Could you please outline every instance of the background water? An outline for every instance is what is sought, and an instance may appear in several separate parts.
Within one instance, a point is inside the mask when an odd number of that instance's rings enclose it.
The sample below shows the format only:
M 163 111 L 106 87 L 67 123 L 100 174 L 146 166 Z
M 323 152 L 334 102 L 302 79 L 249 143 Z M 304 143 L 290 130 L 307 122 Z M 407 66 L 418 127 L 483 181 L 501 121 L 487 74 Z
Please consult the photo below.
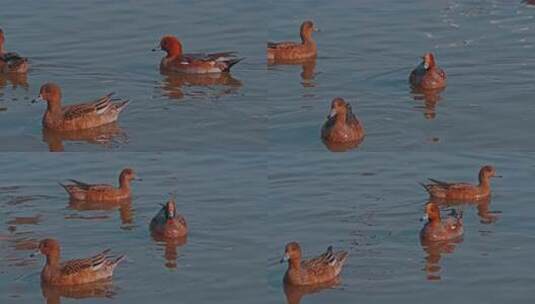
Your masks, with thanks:
M 50 147 L 43 140 L 40 122 L 45 104 L 29 104 L 45 81 L 55 81 L 63 87 L 65 103 L 89 100 L 111 91 L 133 101 L 121 117 L 119 125 L 125 135 L 102 145 L 80 141 L 66 141 L 63 148 L 68 151 L 107 150 L 136 151 L 217 150 L 324 150 L 319 135 L 319 129 L 327 114 L 330 101 L 335 96 L 345 96 L 363 122 L 368 134 L 361 148 L 370 151 L 481 149 L 534 151 L 532 118 L 535 113 L 531 97 L 535 92 L 531 77 L 535 71 L 535 62 L 532 57 L 535 9 L 516 1 L 233 1 L 132 1 L 128 2 L 90 1 L 5 1 L 0 17 L 7 39 L 6 47 L 31 58 L 32 69 L 28 76 L 26 89 L 7 85 L 1 90 L 0 149 L 10 151 L 44 151 Z M 158 66 L 162 53 L 150 52 L 162 35 L 171 33 L 180 36 L 187 52 L 236 50 L 247 59 L 233 68 L 232 76 L 242 85 L 185 86 L 182 79 L 169 79 L 159 74 Z M 315 35 L 320 49 L 313 79 L 302 80 L 300 66 L 276 66 L 268 69 L 265 60 L 265 40 L 298 40 L 298 26 L 306 18 L 314 20 L 322 32 Z M 408 73 L 420 62 L 420 55 L 432 50 L 449 77 L 449 84 L 438 102 L 430 95 L 427 102 L 412 94 L 407 83 Z
M 319 255 L 329 244 L 351 253 L 339 286 L 303 297 L 301 303 L 414 302 L 427 297 L 438 303 L 502 303 L 506 300 L 529 304 L 534 296 L 532 196 L 535 171 L 533 105 L 535 62 L 532 57 L 535 9 L 516 1 L 241 1 L 83 1 L 3 1 L 0 23 L 6 34 L 6 48 L 30 57 L 32 68 L 26 80 L 0 78 L 0 151 L 0 224 L 0 303 L 44 302 L 38 279 L 43 257 L 29 257 L 40 238 L 53 237 L 62 241 L 64 258 L 84 257 L 108 247 L 129 257 L 117 270 L 113 283 L 80 302 L 161 303 L 176 301 L 187 303 L 285 303 L 281 280 L 286 267 L 278 263 L 287 241 L 298 240 L 307 256 Z M 433 263 L 418 241 L 419 221 L 427 196 L 418 184 L 428 177 L 475 182 L 479 167 L 491 163 L 504 178 L 493 180 L 493 197 L 485 217 L 475 206 L 463 206 L 466 229 L 464 239 Z M 46 105 L 30 103 L 46 80 L 60 83 L 66 103 L 89 100 L 111 91 L 132 101 L 109 136 L 88 135 L 75 141 L 42 133 L 41 118 Z M 150 52 L 162 35 L 171 33 L 181 37 L 187 52 L 236 50 L 247 59 L 237 65 L 222 85 L 194 85 L 218 80 L 159 75 L 158 64 L 162 54 Z M 84 211 L 73 208 L 57 182 L 71 177 L 90 182 L 115 183 L 120 169 L 131 165 L 144 180 L 135 184 L 133 203 L 120 209 Z M 360 147 L 347 153 L 330 153 L 319 139 L 319 130 L 334 96 L 347 98 L 368 132 Z M 315 36 L 320 50 L 310 78 L 300 66 L 266 66 L 265 40 L 297 40 L 299 24 L 305 19 L 312 19 L 322 31 Z M 185 215 L 191 230 L 187 243 L 174 249 L 152 240 L 148 231 L 148 222 L 175 190 L 179 211 Z M 407 83 L 408 74 L 426 51 L 433 51 L 448 75 L 448 88 L 437 97 L 413 95 Z M 78 151 L 64 154 L 38 153 L 51 150 Z M 86 153 L 111 150 L 118 153 Z M 63 296 L 62 303 L 75 302 Z
M 285 303 L 281 281 L 286 266 L 278 263 L 287 241 L 299 240 L 306 256 L 318 255 L 330 244 L 351 254 L 338 287 L 303 297 L 302 303 L 352 303 L 356 301 L 390 303 L 395 299 L 402 303 L 411 303 L 431 296 L 436 303 L 464 302 L 477 303 L 501 303 L 512 298 L 519 303 L 528 303 L 534 295 L 531 287 L 535 280 L 532 255 L 535 249 L 532 214 L 533 183 L 535 154 L 527 153 L 404 153 L 331 153 L 309 152 L 304 154 L 286 153 L 232 153 L 212 154 L 170 153 L 156 154 L 142 153 L 108 154 L 93 153 L 57 154 L 20 153 L 2 156 L 0 180 L 1 222 L 5 224 L 0 235 L 0 296 L 1 303 L 40 302 L 39 272 L 44 262 L 42 256 L 30 257 L 37 239 L 53 237 L 62 241 L 64 258 L 87 256 L 107 247 L 128 255 L 128 260 L 117 269 L 111 290 L 115 295 L 110 299 L 98 299 L 102 302 L 114 301 L 133 303 L 168 303 L 169 299 L 191 303 L 233 303 L 245 301 L 256 303 Z M 426 273 L 426 254 L 418 240 L 426 194 L 417 183 L 430 176 L 450 180 L 475 181 L 479 165 L 492 162 L 503 177 L 492 181 L 494 195 L 489 207 L 493 223 L 481 218 L 476 206 L 463 206 L 466 233 L 463 240 L 450 254 L 440 254 L 440 260 L 429 267 L 440 268 Z M 115 182 L 117 173 L 125 166 L 135 167 L 143 181 L 135 183 L 133 202 L 127 210 L 82 211 L 69 207 L 67 196 L 57 182 L 72 177 L 91 182 Z M 178 210 L 187 218 L 190 230 L 187 243 L 176 250 L 177 257 L 165 258 L 166 247 L 151 239 L 147 228 L 150 220 L 173 191 L 177 193 Z M 97 300 L 89 297 L 89 304 Z

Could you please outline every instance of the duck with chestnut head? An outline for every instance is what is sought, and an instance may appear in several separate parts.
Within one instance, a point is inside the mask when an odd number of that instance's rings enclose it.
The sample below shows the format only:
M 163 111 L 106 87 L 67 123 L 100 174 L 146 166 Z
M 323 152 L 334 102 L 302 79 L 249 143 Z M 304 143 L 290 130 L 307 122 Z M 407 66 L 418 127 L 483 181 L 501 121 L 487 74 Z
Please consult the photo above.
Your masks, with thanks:
M 160 68 L 162 71 L 166 71 L 191 74 L 205 74 L 230 72 L 230 68 L 245 58 L 238 58 L 235 52 L 203 53 L 184 53 L 183 50 L 182 44 L 178 38 L 172 35 L 166 35 L 160 39 L 159 47 L 152 49 L 152 51 L 156 51 L 159 49 L 167 53 L 162 59 L 160 63 Z
M 426 53 L 422 58 L 422 63 L 412 71 L 409 78 L 409 82 L 413 88 L 424 90 L 435 90 L 440 89 L 446 87 L 447 81 L 446 73 L 436 64 L 435 58 L 432 53 Z

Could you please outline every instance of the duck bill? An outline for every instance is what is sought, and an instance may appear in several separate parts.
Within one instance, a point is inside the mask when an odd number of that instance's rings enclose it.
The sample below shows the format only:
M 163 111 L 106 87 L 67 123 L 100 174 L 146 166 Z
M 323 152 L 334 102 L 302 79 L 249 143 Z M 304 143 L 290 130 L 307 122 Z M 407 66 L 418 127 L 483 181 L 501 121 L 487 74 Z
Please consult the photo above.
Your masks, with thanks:
M 39 96 L 31 101 L 31 103 L 34 103 L 41 102 L 45 101 L 42 96 L 41 93 Z
M 280 260 L 280 262 L 281 264 L 288 261 L 289 259 L 289 258 L 288 254 L 285 254 Z
M 40 251 L 38 247 L 36 250 L 35 250 L 31 253 L 30 253 L 29 257 L 33 258 L 40 254 Z
M 337 113 L 335 109 L 332 109 L 329 114 L 328 117 L 330 119 L 336 116 Z
M 429 216 L 426 214 L 424 214 L 420 219 L 421 222 L 427 222 L 429 220 Z

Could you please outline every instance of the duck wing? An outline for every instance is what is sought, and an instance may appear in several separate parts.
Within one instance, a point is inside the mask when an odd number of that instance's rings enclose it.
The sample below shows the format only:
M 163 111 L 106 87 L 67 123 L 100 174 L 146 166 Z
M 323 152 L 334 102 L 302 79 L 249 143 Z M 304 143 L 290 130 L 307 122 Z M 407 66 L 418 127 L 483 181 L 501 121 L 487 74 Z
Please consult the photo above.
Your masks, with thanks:
M 345 261 L 346 254 L 343 254 L 343 252 L 337 253 L 333 253 L 333 247 L 329 246 L 326 251 L 326 252 L 319 256 L 308 260 L 304 260 L 302 263 L 302 267 L 310 273 L 314 273 L 314 275 L 321 275 L 321 274 L 331 270 L 332 267 L 337 267 L 338 264 Z M 340 261 L 339 257 L 342 258 Z
M 66 275 L 70 275 L 75 274 L 81 272 L 85 270 L 96 270 L 105 265 L 107 260 L 107 255 L 111 249 L 107 249 L 94 256 L 88 258 L 76 259 L 65 262 L 61 264 L 61 270 L 62 274 Z
M 93 185 L 89 184 L 73 179 L 69 179 L 69 181 L 73 183 L 80 188 L 84 190 L 87 190 Z
M 27 59 L 23 57 L 18 54 L 19 53 L 13 52 L 7 52 L 9 53 L 4 53 L 4 54 L 0 56 L 0 60 L 4 61 L 5 62 L 21 60 L 25 60 Z
M 91 114 L 100 115 L 104 113 L 109 110 L 112 105 L 112 97 L 113 93 L 108 94 L 108 95 L 101 97 L 95 101 L 84 103 L 67 106 L 63 108 L 64 118 L 68 120 L 75 119 Z
M 183 60 L 190 62 L 193 61 L 226 61 L 231 60 L 236 58 L 236 52 L 232 51 L 228 51 L 230 52 L 207 53 L 192 53 L 183 55 Z
M 452 183 L 446 182 L 431 178 L 428 178 L 428 180 L 432 182 L 434 184 L 447 188 L 456 184 Z
M 302 44 L 295 42 L 286 41 L 284 42 L 267 42 L 267 47 L 273 49 L 280 49 L 293 48 L 298 46 Z

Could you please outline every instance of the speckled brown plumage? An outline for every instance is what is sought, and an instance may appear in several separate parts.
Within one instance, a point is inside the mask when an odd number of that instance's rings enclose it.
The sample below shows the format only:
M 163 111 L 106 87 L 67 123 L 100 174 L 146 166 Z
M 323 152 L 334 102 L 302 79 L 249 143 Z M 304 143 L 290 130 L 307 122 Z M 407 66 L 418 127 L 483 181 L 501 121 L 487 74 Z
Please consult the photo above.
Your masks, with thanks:
M 284 257 L 280 262 L 288 261 L 288 268 L 285 274 L 284 279 L 285 284 L 296 285 L 307 285 L 320 284 L 334 280 L 340 273 L 346 261 L 348 253 L 344 251 L 333 252 L 332 245 L 327 249 L 325 253 L 317 257 L 305 260 L 302 260 L 302 254 L 300 246 L 297 242 L 291 242 L 286 245 Z
M 299 60 L 315 58 L 317 55 L 317 46 L 312 36 L 312 32 L 317 31 L 312 21 L 306 21 L 301 24 L 300 31 L 301 42 L 267 42 L 267 59 L 276 61 L 279 60 Z
M 60 247 L 59 242 L 53 239 L 45 239 L 40 242 L 39 247 L 40 253 L 46 256 L 46 263 L 41 273 L 41 279 L 43 283 L 59 286 L 64 285 L 75 285 L 88 283 L 106 279 L 111 277 L 116 266 L 124 259 L 124 255 L 117 257 L 112 257 L 108 255 L 110 250 L 105 250 L 94 256 L 87 258 L 70 260 L 64 262 L 60 262 Z
M 47 101 L 47 108 L 42 121 L 43 127 L 61 131 L 72 131 L 92 128 L 108 124 L 116 121 L 119 115 L 128 103 L 128 100 L 112 99 L 113 92 L 109 94 L 91 102 L 62 106 L 61 103 L 61 90 L 58 85 L 51 83 L 46 83 L 41 87 L 39 97 L 34 101 Z
M 496 171 L 494 167 L 489 165 L 486 165 L 481 168 L 479 172 L 479 184 L 476 185 L 467 183 L 452 183 L 441 181 L 434 179 L 428 179 L 433 183 L 427 184 L 421 184 L 429 194 L 431 198 L 435 198 L 440 200 L 471 201 L 475 201 L 488 198 L 491 194 L 490 179 L 493 177 L 501 177 L 496 175 Z
M 446 73 L 441 69 L 437 66 L 436 62 L 432 53 L 426 53 L 422 59 L 422 63 L 412 71 L 409 78 L 409 82 L 413 87 L 425 90 L 428 89 L 436 89 L 445 88 L 447 80 Z
M 134 170 L 130 168 L 124 168 L 119 175 L 119 188 L 108 184 L 89 184 L 72 179 L 68 180 L 73 184 L 60 184 L 67 192 L 71 200 L 78 201 L 101 202 L 107 202 L 112 203 L 121 202 L 132 197 L 131 186 L 130 182 L 136 178 Z

